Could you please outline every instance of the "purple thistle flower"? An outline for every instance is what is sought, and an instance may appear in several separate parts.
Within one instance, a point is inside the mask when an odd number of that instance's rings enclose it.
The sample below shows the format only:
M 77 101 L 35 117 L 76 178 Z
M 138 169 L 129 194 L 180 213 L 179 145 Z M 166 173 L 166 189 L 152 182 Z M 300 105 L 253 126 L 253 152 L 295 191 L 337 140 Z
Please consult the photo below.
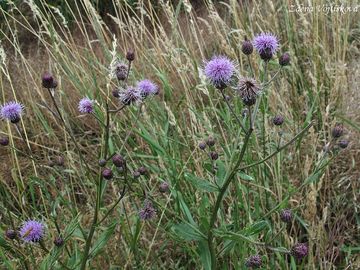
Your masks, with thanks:
M 142 97 L 145 98 L 149 96 L 158 94 L 159 93 L 159 89 L 157 85 L 153 82 L 151 80 L 145 79 L 146 80 L 139 81 L 136 86 L 136 88 L 138 88 L 140 92 Z
M 26 242 L 38 242 L 44 237 L 45 231 L 45 226 L 43 223 L 33 220 L 28 220 L 30 221 L 26 221 L 20 229 L 20 237 Z
M 213 86 L 219 89 L 224 89 L 230 82 L 235 70 L 235 66 L 232 60 L 224 56 L 215 56 L 209 61 L 205 62 L 205 67 L 204 71 L 207 78 Z
M 273 54 L 274 55 L 275 54 L 279 47 L 279 45 L 278 38 L 274 35 L 270 33 L 262 33 L 258 35 L 253 39 L 253 44 L 256 49 L 262 58 L 262 59 L 266 60 L 270 60 Z
M 141 220 L 146 220 L 144 221 L 151 219 L 156 215 L 156 211 L 153 206 L 152 202 L 149 200 L 145 200 L 144 205 L 144 206 L 139 212 L 139 216 Z
M 128 87 L 119 93 L 119 98 L 121 102 L 125 105 L 137 104 L 141 102 L 142 101 L 142 97 L 141 93 L 139 89 L 135 87 L 130 86 Z
M 84 113 L 93 113 L 94 111 L 94 100 L 90 100 L 90 99 L 86 97 L 81 99 L 78 105 L 78 108 L 79 112 Z
M 245 263 L 246 267 L 251 268 L 257 268 L 261 267 L 262 263 L 262 259 L 261 259 L 260 255 L 253 255 L 248 258 L 247 258 Z
M 14 101 L 9 101 L 11 102 L 6 103 L 0 107 L 0 114 L 1 118 L 11 121 L 12 123 L 16 123 L 20 121 L 20 118 L 22 114 L 24 107 L 22 104 Z
M 294 245 L 291 250 L 291 255 L 300 260 L 307 256 L 308 254 L 308 245 L 305 243 L 298 243 Z

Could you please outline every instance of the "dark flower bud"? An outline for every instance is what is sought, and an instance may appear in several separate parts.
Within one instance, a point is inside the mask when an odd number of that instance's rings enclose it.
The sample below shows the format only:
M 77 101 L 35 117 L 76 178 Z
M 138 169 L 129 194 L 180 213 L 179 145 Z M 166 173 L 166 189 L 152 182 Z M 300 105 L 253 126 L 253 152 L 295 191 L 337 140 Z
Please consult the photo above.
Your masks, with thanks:
M 284 54 L 280 56 L 279 61 L 279 63 L 281 66 L 285 66 L 289 65 L 290 61 L 290 55 L 288 53 L 284 53 Z
M 148 172 L 147 169 L 145 167 L 141 166 L 142 167 L 139 167 L 137 171 L 142 175 L 148 174 L 146 173 Z
M 273 56 L 272 52 L 270 48 L 268 48 L 266 49 L 261 51 L 260 54 L 260 58 L 264 60 L 265 61 L 267 61 L 271 60 L 272 56 Z
M 214 146 L 215 144 L 215 139 L 213 137 L 209 137 L 206 142 L 206 144 L 210 147 Z
M 55 246 L 60 247 L 64 244 L 64 239 L 60 237 L 56 237 L 58 238 L 55 238 L 54 243 Z
M 159 190 L 161 193 L 165 193 L 169 191 L 169 184 L 166 182 L 162 182 L 159 186 Z
M 104 167 L 106 164 L 108 162 L 104 159 L 100 159 L 98 162 L 98 163 L 100 167 Z
M 306 243 L 296 243 L 292 248 L 290 254 L 291 252 L 291 255 L 300 260 L 308 255 L 308 247 Z
M 282 221 L 286 223 L 290 223 L 292 219 L 292 211 L 288 209 L 285 209 L 280 212 L 280 217 Z
M 16 231 L 15 231 L 11 229 L 7 230 L 7 232 L 6 230 L 5 235 L 8 239 L 13 240 L 15 239 L 17 235 Z
M 115 87 L 112 91 L 112 93 L 113 97 L 118 98 L 120 97 L 119 90 L 116 88 Z
M 247 40 L 245 40 L 242 45 L 242 49 L 241 47 L 242 52 L 246 55 L 250 55 L 253 51 L 253 43 L 252 45 L 251 41 Z
M 117 79 L 121 81 L 125 80 L 127 77 L 128 70 L 128 66 L 126 64 L 122 63 L 117 63 L 115 67 L 114 73 L 115 73 Z
M 215 161 L 215 160 L 219 159 L 217 158 L 219 157 L 217 152 L 210 152 L 209 155 L 211 159 Z
M 49 160 L 48 163 L 49 168 L 50 167 L 54 167 L 55 166 L 55 162 L 53 160 Z
M 338 138 L 342 136 L 344 132 L 344 128 L 342 124 L 336 124 L 332 131 L 332 134 L 333 138 Z
M 117 167 L 123 167 L 125 162 L 124 157 L 119 154 L 117 154 L 113 156 L 112 160 L 113 164 Z
M 349 143 L 349 141 L 345 139 L 344 140 L 340 140 L 338 143 L 339 147 L 343 149 L 347 148 L 347 147 Z
M 7 137 L 4 137 L 0 138 L 0 145 L 5 146 L 7 146 L 9 143 L 9 139 Z
M 198 145 L 201 150 L 205 150 L 206 148 L 206 143 L 204 142 L 200 142 L 199 145 Z
M 136 60 L 135 59 L 135 54 L 134 50 L 129 50 L 126 54 L 126 59 L 131 62 L 132 61 Z
M 113 176 L 113 173 L 111 169 L 109 168 L 105 168 L 102 172 L 102 176 L 107 180 L 111 180 Z
M 261 267 L 262 263 L 262 259 L 261 259 L 260 255 L 253 255 L 248 258 L 247 258 L 245 263 L 246 267 L 251 268 L 257 268 Z
M 140 172 L 136 170 L 136 171 L 133 172 L 133 176 L 135 179 L 140 177 L 141 176 Z
M 19 122 L 20 120 L 20 116 L 18 115 L 15 116 L 9 121 L 14 124 L 15 124 Z
M 42 85 L 43 87 L 48 89 L 52 88 L 56 88 L 57 87 L 57 83 L 54 78 L 50 73 L 45 73 L 42 77 Z
M 63 157 L 61 156 L 57 156 L 55 159 L 55 161 L 56 165 L 61 166 L 63 166 L 65 162 Z
M 284 120 L 284 118 L 280 115 L 276 115 L 273 119 L 273 124 L 279 126 L 283 124 Z

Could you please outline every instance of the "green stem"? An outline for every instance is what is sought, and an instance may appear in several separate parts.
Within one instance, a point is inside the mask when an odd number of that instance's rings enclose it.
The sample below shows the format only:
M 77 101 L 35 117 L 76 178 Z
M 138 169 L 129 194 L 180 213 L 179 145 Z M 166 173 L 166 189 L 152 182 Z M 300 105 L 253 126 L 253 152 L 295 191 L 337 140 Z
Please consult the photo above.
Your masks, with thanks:
M 207 236 L 209 250 L 210 252 L 212 265 L 212 269 L 216 269 L 216 253 L 214 245 L 214 239 L 213 230 L 216 220 L 217 214 L 224 196 L 228 188 L 228 187 L 236 174 L 245 154 L 253 129 L 251 125 L 249 129 L 249 130 L 246 134 L 246 136 L 244 140 L 244 143 L 241 149 L 240 155 L 231 171 L 227 176 L 225 180 L 224 184 L 220 190 L 211 216 L 209 224 L 208 237 Z

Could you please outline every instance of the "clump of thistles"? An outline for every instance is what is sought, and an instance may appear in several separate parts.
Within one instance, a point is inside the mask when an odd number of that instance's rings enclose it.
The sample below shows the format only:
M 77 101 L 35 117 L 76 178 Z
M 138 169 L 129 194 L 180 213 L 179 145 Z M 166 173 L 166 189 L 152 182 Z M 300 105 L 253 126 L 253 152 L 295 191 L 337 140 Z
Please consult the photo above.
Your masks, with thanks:
M 143 208 L 139 211 L 139 216 L 141 220 L 147 220 L 151 219 L 156 215 L 156 211 L 154 207 L 153 206 L 152 202 L 149 200 L 145 200 Z
M 253 255 L 248 258 L 247 258 L 245 263 L 246 267 L 251 268 L 257 268 L 261 267 L 262 263 L 262 259 L 261 259 L 260 255 Z
M 94 100 L 89 99 L 89 98 L 86 97 L 81 99 L 78 105 L 78 109 L 80 113 L 93 113 L 94 111 Z
M 250 78 L 240 78 L 238 84 L 237 89 L 236 89 L 242 100 L 245 105 L 250 106 L 255 104 L 257 95 L 258 95 L 260 91 L 260 87 L 254 79 Z
M 159 89 L 157 85 L 153 82 L 150 80 L 147 79 L 140 81 L 136 84 L 136 88 L 139 89 L 142 98 L 145 98 L 152 95 L 156 95 L 159 93 Z
M 30 220 L 25 222 L 21 228 L 19 233 L 21 238 L 26 242 L 30 242 L 35 243 L 40 241 L 44 237 L 45 231 L 45 225 L 42 223 L 38 221 L 32 220 Z
M 24 106 L 20 103 L 13 101 L 9 101 L 11 102 L 6 103 L 0 107 L 0 116 L 2 119 L 10 121 L 12 123 L 18 123 L 20 120 L 21 116 L 23 112 Z
M 125 105 L 137 104 L 141 102 L 142 101 L 142 97 L 141 92 L 138 88 L 132 86 L 128 86 L 127 88 L 122 90 L 119 94 L 119 98 L 121 102 Z
M 219 89 L 223 89 L 227 87 L 231 80 L 235 70 L 235 66 L 232 60 L 224 56 L 214 56 L 211 60 L 206 62 L 204 71 L 207 78 L 213 86 Z
M 308 254 L 308 245 L 305 243 L 296 243 L 292 248 L 290 254 L 291 252 L 291 255 L 300 260 L 307 256 Z
M 260 55 L 261 58 L 266 61 L 269 61 L 276 52 L 278 50 L 279 46 L 278 38 L 274 35 L 270 33 L 262 33 L 258 35 L 253 39 L 253 44 L 256 49 Z

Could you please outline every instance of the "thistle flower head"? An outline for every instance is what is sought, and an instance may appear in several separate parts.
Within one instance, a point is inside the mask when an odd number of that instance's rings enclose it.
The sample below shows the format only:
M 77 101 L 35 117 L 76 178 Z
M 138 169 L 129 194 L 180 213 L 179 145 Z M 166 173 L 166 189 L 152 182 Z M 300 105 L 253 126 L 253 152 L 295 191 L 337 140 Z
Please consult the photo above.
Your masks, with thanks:
M 224 89 L 230 82 L 235 70 L 235 66 L 232 60 L 224 56 L 214 56 L 213 58 L 205 63 L 205 67 L 204 71 L 207 78 L 213 86 L 219 89 Z
M 13 240 L 15 239 L 17 235 L 16 231 L 12 230 L 13 229 L 8 229 L 5 233 L 5 235 L 8 239 Z
M 12 123 L 16 123 L 20 121 L 20 118 L 23 112 L 24 106 L 20 103 L 13 101 L 9 101 L 11 102 L 6 103 L 0 107 L 0 115 L 3 119 L 11 121 Z
M 291 255 L 300 260 L 308 255 L 308 245 L 305 243 L 298 243 L 294 245 L 291 250 Z
M 246 267 L 251 268 L 257 268 L 261 267 L 262 263 L 262 259 L 261 259 L 260 255 L 253 255 L 247 258 L 245 263 Z
M 349 141 L 345 139 L 341 140 L 338 142 L 339 147 L 343 149 L 347 148 L 349 144 Z
M 142 101 L 142 97 L 141 92 L 138 88 L 130 86 L 125 89 L 122 90 L 119 94 L 119 98 L 121 102 L 125 105 L 137 104 L 141 102 Z
M 262 59 L 266 60 L 270 60 L 273 55 L 275 54 L 279 47 L 279 45 L 278 38 L 274 35 L 270 33 L 261 33 L 254 37 L 253 44 L 254 46 L 260 55 Z
M 275 125 L 279 126 L 283 124 L 284 120 L 283 116 L 279 115 L 276 115 L 273 119 L 272 121 L 274 125 Z
M 242 99 L 243 103 L 248 106 L 254 105 L 256 101 L 256 98 L 260 91 L 260 87 L 254 79 L 250 78 L 245 78 L 245 77 L 239 79 L 238 85 L 236 90 Z
M 0 140 L 0 145 L 5 146 L 7 146 L 9 144 L 9 140 L 8 137 L 1 137 Z
M 32 243 L 38 242 L 44 237 L 45 231 L 45 225 L 42 223 L 38 221 L 34 220 L 30 220 L 25 222 L 21 228 L 19 233 L 21 238 L 26 242 L 34 242 Z
M 55 246 L 60 247 L 64 244 L 64 239 L 63 238 L 59 236 L 60 237 L 56 237 L 53 243 L 54 243 Z
M 136 86 L 136 88 L 138 88 L 140 92 L 142 97 L 145 98 L 149 96 L 158 94 L 159 93 L 159 89 L 157 85 L 153 82 L 151 80 L 145 79 L 146 80 L 139 81 Z
M 290 55 L 288 53 L 284 53 L 284 54 L 280 56 L 279 60 L 279 64 L 282 66 L 285 66 L 290 64 Z
M 131 49 L 127 51 L 126 55 L 126 59 L 131 62 L 132 61 L 136 60 L 135 59 L 135 53 L 133 49 Z
M 139 211 L 139 216 L 141 220 L 147 220 L 151 219 L 156 215 L 156 211 L 153 206 L 152 202 L 149 200 L 145 200 L 143 208 Z
M 93 113 L 94 111 L 94 100 L 90 100 L 89 98 L 85 97 L 81 99 L 78 105 L 78 109 L 80 113 Z
M 109 168 L 105 168 L 102 172 L 102 176 L 105 178 L 103 179 L 110 180 L 113 178 L 113 173 L 111 169 Z
M 337 123 L 334 128 L 333 127 L 332 134 L 333 138 L 337 138 L 341 137 L 344 133 L 344 126 L 342 124 L 338 123 Z

